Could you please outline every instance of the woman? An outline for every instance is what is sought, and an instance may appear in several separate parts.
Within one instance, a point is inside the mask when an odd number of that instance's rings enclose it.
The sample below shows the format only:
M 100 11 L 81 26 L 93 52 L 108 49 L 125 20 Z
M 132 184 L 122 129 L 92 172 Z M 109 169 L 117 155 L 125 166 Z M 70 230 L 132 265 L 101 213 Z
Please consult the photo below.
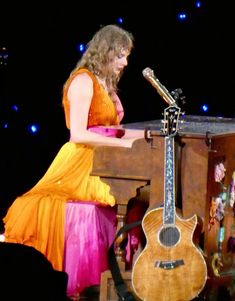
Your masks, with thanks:
M 95 33 L 81 59 L 70 75 L 63 88 L 63 103 L 67 128 L 70 130 L 70 140 L 62 146 L 46 173 L 32 189 L 16 199 L 9 209 L 4 219 L 5 227 L 5 238 L 7 242 L 19 243 L 34 247 L 45 255 L 56 270 L 65 270 L 68 274 L 68 295 L 74 295 L 81 292 L 85 287 L 98 284 L 100 279 L 100 273 L 107 268 L 106 252 L 113 239 L 115 231 L 115 199 L 110 193 L 110 187 L 101 181 L 99 177 L 90 176 L 93 161 L 94 147 L 104 145 L 115 147 L 131 147 L 136 139 L 144 136 L 142 131 L 124 131 L 119 125 L 123 117 L 123 109 L 117 94 L 117 85 L 124 69 L 127 65 L 127 59 L 133 47 L 133 38 L 132 34 L 115 25 L 107 25 Z M 102 243 L 101 252 L 97 256 L 97 250 Z

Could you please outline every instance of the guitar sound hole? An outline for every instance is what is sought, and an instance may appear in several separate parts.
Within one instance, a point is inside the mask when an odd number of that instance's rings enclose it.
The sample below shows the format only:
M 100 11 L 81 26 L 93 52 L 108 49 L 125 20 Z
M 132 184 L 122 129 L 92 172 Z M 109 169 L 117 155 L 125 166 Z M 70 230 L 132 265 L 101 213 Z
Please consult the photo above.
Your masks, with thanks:
M 166 227 L 162 229 L 159 236 L 160 242 L 164 245 L 168 247 L 174 246 L 179 240 L 180 234 L 177 228 L 175 227 Z

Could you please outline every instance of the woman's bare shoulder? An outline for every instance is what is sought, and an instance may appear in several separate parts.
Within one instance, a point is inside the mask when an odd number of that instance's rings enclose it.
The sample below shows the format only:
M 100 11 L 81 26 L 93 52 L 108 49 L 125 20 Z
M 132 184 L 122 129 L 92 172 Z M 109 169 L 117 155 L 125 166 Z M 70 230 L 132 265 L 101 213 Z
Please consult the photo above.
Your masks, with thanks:
M 93 81 L 91 76 L 86 72 L 82 72 L 78 74 L 74 77 L 74 78 L 72 82 L 74 82 L 78 83 L 79 82 L 86 85 L 90 85 L 93 84 Z
M 82 72 L 75 76 L 71 83 L 69 88 L 68 93 L 69 96 L 75 92 L 77 93 L 79 88 L 80 93 L 86 91 L 86 93 L 90 94 L 93 93 L 93 81 L 91 77 L 90 77 L 88 73 L 84 72 Z

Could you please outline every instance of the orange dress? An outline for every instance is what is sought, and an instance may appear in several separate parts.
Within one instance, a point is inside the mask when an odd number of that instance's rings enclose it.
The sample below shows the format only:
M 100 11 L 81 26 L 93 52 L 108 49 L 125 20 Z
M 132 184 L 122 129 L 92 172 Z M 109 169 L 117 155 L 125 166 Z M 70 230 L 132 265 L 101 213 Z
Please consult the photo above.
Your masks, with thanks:
M 7 242 L 19 243 L 34 247 L 45 255 L 52 264 L 55 269 L 62 270 L 63 266 L 65 226 L 65 205 L 67 201 L 91 201 L 99 204 L 115 206 L 115 199 L 110 193 L 110 187 L 101 181 L 99 177 L 91 176 L 94 148 L 90 146 L 67 142 L 61 148 L 45 174 L 33 188 L 24 194 L 18 197 L 12 204 L 3 220 L 5 224 L 5 238 Z M 63 101 L 66 123 L 67 127 L 70 127 L 69 113 L 70 109 L 69 102 L 67 98 L 67 91 L 72 80 L 79 72 L 85 72 L 93 79 L 94 92 L 89 113 L 88 127 L 103 125 L 117 125 L 119 121 L 117 110 L 110 97 L 98 82 L 94 75 L 85 69 L 80 69 L 69 78 L 64 88 Z

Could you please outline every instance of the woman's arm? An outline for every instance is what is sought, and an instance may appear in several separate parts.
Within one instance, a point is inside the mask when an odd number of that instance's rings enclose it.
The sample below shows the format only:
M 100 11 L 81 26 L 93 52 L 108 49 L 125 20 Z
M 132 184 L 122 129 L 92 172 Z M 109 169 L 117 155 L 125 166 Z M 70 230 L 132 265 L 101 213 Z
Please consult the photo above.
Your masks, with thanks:
M 130 138 L 134 138 L 138 139 L 145 138 L 145 135 L 144 130 L 134 129 L 126 129 L 125 127 L 125 133 L 123 137 L 124 138 L 128 139 Z
M 86 144 L 97 146 L 102 145 L 113 146 L 128 147 L 132 147 L 133 142 L 140 137 L 129 136 L 124 135 L 123 138 L 107 137 L 97 133 L 88 130 L 87 128 L 89 111 L 93 94 L 93 82 L 89 75 L 85 73 L 81 73 L 74 78 L 69 88 L 68 93 L 68 98 L 70 102 L 70 141 L 77 143 Z

